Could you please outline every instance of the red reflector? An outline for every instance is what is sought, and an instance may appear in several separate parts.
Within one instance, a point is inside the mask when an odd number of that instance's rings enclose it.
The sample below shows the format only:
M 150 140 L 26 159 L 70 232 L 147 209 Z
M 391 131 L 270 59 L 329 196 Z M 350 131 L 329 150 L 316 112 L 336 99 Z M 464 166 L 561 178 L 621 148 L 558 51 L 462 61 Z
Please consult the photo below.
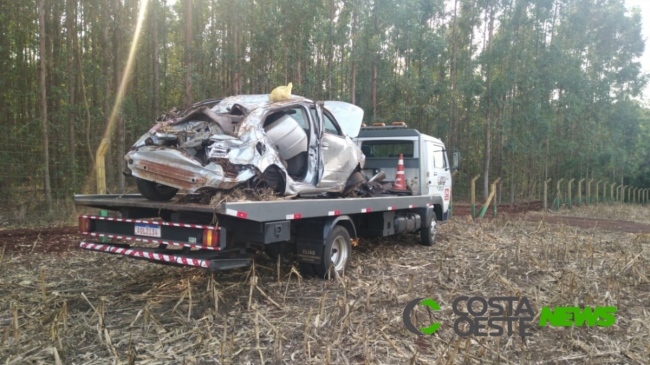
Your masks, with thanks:
M 82 232 L 90 232 L 90 219 L 82 216 L 80 216 L 79 219 L 79 231 Z

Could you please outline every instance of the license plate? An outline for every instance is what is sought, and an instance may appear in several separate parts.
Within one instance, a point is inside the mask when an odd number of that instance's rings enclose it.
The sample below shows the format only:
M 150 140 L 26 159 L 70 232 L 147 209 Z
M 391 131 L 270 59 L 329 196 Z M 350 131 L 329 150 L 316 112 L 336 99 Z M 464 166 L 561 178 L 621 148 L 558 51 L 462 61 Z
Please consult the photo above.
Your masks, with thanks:
M 145 224 L 135 224 L 135 235 L 152 237 L 156 237 L 160 238 L 161 236 L 161 230 L 159 225 Z

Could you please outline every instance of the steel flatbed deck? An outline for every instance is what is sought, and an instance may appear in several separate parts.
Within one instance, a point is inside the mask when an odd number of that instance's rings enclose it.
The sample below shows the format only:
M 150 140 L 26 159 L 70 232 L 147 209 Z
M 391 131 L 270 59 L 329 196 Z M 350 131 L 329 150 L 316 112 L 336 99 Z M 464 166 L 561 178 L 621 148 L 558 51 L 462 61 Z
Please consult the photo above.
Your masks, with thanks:
M 257 222 L 263 222 L 344 215 L 431 207 L 435 204 L 442 204 L 440 197 L 434 196 L 388 195 L 370 198 L 288 199 L 269 201 L 256 201 L 224 202 L 215 207 L 209 204 L 189 203 L 179 202 L 183 197 L 176 198 L 168 202 L 159 202 L 147 200 L 137 193 L 127 195 L 75 195 L 75 205 L 117 211 L 134 209 L 145 210 L 165 210 L 173 212 L 184 213 L 218 214 L 235 217 Z

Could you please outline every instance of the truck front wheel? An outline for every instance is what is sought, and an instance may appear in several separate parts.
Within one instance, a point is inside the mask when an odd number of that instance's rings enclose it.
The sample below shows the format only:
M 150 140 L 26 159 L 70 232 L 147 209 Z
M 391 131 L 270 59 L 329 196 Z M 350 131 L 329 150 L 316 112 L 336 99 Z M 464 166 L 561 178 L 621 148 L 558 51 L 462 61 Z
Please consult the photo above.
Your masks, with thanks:
M 437 227 L 437 221 L 435 212 L 432 212 L 430 220 L 428 225 L 422 228 L 420 232 L 421 234 L 421 244 L 425 246 L 432 246 L 435 244 L 436 238 L 438 232 Z
M 136 183 L 138 190 L 143 196 L 149 200 L 156 201 L 168 201 L 172 199 L 177 193 L 178 189 L 146 180 L 140 178 L 136 178 Z
M 336 276 L 335 271 L 341 276 L 349 268 L 351 252 L 351 240 L 347 229 L 342 226 L 337 225 L 329 232 L 323 252 L 323 257 L 320 264 L 314 264 L 313 267 L 316 274 L 323 278 L 333 278 Z

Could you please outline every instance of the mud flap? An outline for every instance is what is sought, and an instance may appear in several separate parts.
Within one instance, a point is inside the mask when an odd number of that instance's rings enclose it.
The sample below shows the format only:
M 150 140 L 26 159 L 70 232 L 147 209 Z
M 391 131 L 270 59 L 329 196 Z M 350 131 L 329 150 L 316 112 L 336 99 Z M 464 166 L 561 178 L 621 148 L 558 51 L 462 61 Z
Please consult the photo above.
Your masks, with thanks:
M 318 264 L 322 261 L 322 257 L 324 248 L 324 244 L 320 241 L 304 240 L 299 240 L 297 243 L 297 253 L 298 261 L 301 262 L 314 264 Z

